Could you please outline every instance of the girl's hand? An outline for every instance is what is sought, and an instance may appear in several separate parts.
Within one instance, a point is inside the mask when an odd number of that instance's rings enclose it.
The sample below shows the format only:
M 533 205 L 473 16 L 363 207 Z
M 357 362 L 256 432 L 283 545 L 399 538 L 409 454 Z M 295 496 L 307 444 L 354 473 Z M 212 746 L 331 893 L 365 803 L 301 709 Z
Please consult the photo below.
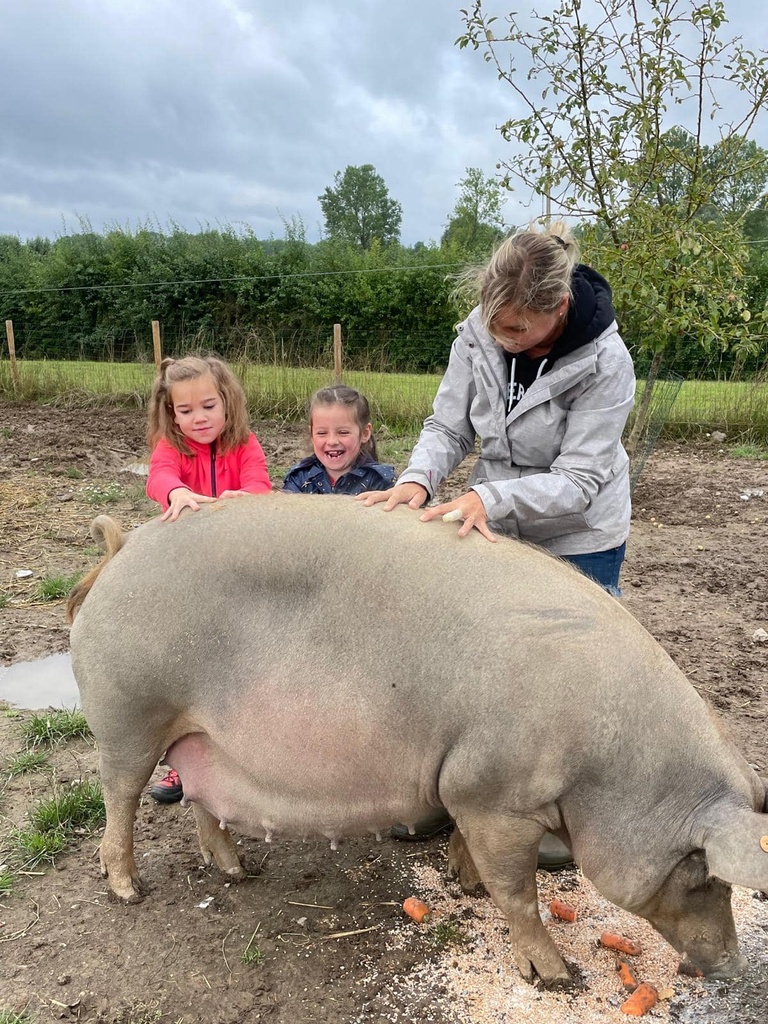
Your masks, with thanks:
M 486 510 L 478 494 L 474 491 L 470 491 L 455 500 L 428 509 L 421 517 L 421 521 L 426 522 L 439 517 L 446 517 L 448 521 L 462 519 L 463 523 L 458 532 L 458 537 L 465 537 L 473 528 L 478 530 L 488 541 L 495 543 L 497 538 L 488 527 Z
M 422 485 L 412 482 L 397 485 L 385 491 L 368 491 L 356 496 L 356 500 L 361 501 L 367 506 L 371 506 L 377 503 L 385 502 L 383 511 L 390 511 L 399 504 L 406 504 L 413 509 L 419 509 L 429 497 L 427 490 Z
M 242 496 L 246 496 L 250 493 L 252 493 L 245 490 L 226 490 L 218 496 L 220 499 L 235 498 Z
M 216 501 L 217 499 L 207 496 L 195 494 L 189 488 L 183 487 L 173 488 L 169 495 L 169 507 L 161 517 L 162 522 L 168 521 L 173 522 L 177 520 L 183 509 L 188 507 L 194 511 L 198 511 L 202 503 L 208 503 Z

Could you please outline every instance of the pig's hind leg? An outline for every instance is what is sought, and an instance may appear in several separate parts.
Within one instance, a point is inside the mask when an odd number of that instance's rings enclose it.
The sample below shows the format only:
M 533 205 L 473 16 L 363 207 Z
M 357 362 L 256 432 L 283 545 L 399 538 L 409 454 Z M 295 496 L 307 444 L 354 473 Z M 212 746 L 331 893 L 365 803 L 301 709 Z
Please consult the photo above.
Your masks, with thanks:
M 135 901 L 142 893 L 140 877 L 135 863 L 133 833 L 135 816 L 141 794 L 157 763 L 158 752 L 153 752 L 142 761 L 127 765 L 124 750 L 112 757 L 104 746 L 100 750 L 100 771 L 106 814 L 106 827 L 99 851 L 100 857 L 101 873 L 109 879 L 110 887 L 117 896 L 126 901 Z
M 507 918 L 512 953 L 516 964 L 526 980 L 532 982 L 536 974 L 546 987 L 571 985 L 571 977 L 557 948 L 544 926 L 539 915 L 536 882 L 538 844 L 545 829 L 531 820 L 498 813 L 491 814 L 471 812 L 456 815 L 469 859 L 494 902 Z M 467 858 L 462 853 L 463 869 L 467 870 Z M 459 867 L 459 859 L 454 855 L 453 868 Z M 459 843 L 453 854 L 461 853 Z

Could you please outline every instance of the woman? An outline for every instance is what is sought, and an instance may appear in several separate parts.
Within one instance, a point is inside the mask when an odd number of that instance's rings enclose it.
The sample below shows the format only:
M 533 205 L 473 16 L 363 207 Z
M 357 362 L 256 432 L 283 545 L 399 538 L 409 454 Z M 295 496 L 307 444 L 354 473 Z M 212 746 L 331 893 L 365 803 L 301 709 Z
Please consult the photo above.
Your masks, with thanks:
M 558 223 L 543 231 L 522 230 L 503 241 L 485 266 L 465 274 L 462 281 L 471 287 L 479 303 L 459 326 L 447 369 L 408 466 L 392 489 L 360 495 L 366 505 L 383 502 L 386 511 L 404 502 L 417 509 L 433 496 L 440 483 L 480 444 L 479 456 L 465 495 L 424 511 L 423 522 L 440 516 L 461 520 L 460 537 L 477 528 L 490 542 L 498 532 L 532 542 L 569 561 L 616 596 L 630 523 L 629 461 L 620 439 L 635 396 L 634 367 L 618 330 L 609 285 L 597 272 L 579 262 L 579 247 L 565 225 Z M 554 836 L 545 836 L 539 851 L 539 867 L 557 868 L 571 862 L 570 851 Z M 440 832 L 450 820 L 442 811 L 416 825 L 415 839 Z M 410 838 L 404 825 L 391 830 L 395 838 Z
M 447 370 L 408 466 L 392 489 L 360 495 L 366 505 L 383 502 L 387 511 L 404 502 L 417 509 L 433 496 L 439 484 L 475 449 L 476 436 L 480 439 L 480 456 L 470 478 L 468 491 L 457 499 L 429 509 L 421 517 L 424 522 L 449 513 L 461 520 L 460 537 L 475 528 L 492 542 L 496 531 L 535 543 L 568 560 L 615 595 L 630 524 L 629 463 L 620 439 L 634 400 L 635 380 L 632 360 L 618 332 L 608 283 L 594 270 L 578 262 L 578 245 L 563 223 L 542 231 L 522 230 L 504 240 L 486 265 L 463 276 L 480 301 L 458 329 Z

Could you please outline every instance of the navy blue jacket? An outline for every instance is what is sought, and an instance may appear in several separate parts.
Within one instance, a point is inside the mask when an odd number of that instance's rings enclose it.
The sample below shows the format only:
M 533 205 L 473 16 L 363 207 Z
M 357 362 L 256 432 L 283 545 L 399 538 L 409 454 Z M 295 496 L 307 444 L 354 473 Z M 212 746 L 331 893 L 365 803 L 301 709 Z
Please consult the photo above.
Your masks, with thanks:
M 347 471 L 332 485 L 325 469 L 316 456 L 312 455 L 304 459 L 292 467 L 285 476 L 282 489 L 289 492 L 319 494 L 344 494 L 357 495 L 369 490 L 386 490 L 393 486 L 395 481 L 395 471 L 393 466 L 380 464 L 369 458 L 365 458 Z

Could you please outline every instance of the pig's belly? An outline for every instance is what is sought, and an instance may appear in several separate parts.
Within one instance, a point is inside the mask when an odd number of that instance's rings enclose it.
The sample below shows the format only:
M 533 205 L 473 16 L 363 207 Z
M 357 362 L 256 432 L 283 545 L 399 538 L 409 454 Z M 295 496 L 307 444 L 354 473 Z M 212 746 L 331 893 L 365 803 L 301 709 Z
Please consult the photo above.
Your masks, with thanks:
M 186 802 L 198 802 L 224 825 L 230 825 L 243 834 L 271 839 L 322 835 L 332 840 L 345 836 L 383 832 L 397 821 L 412 825 L 438 800 L 421 789 L 418 770 L 415 778 L 376 757 L 368 759 L 358 750 L 347 751 L 345 757 L 325 759 L 309 750 L 299 759 L 294 755 L 283 759 L 274 754 L 260 762 L 258 752 L 249 752 L 247 768 L 203 732 L 182 737 L 168 750 L 165 760 L 181 776 Z

